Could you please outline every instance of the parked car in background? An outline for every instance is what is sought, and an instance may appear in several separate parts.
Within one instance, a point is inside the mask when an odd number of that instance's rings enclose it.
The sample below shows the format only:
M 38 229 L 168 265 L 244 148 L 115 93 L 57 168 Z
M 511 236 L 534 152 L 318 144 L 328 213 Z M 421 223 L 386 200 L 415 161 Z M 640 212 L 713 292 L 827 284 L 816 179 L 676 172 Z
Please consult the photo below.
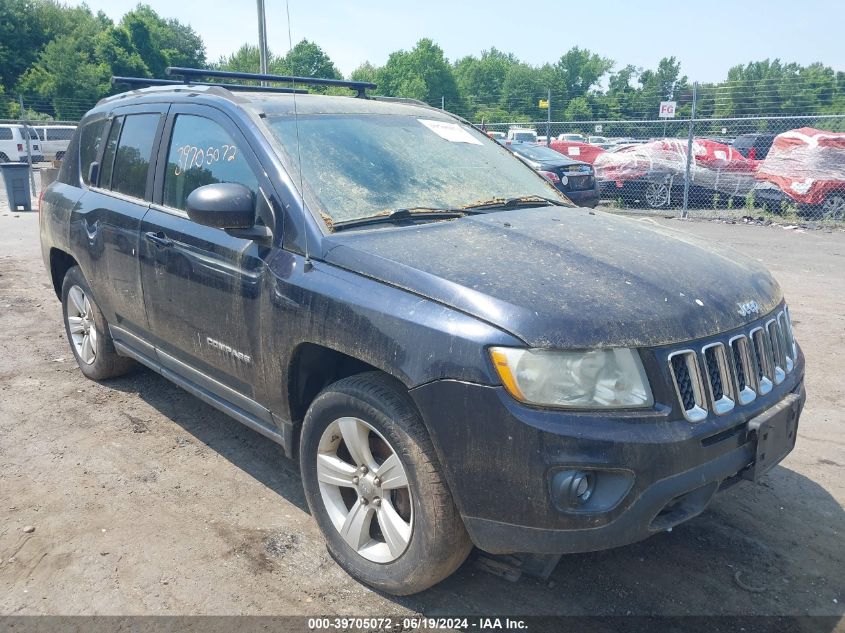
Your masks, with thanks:
M 544 135 L 538 135 L 537 138 L 536 142 L 540 144 L 546 144 L 548 140 L 548 137 Z
M 612 152 L 603 152 L 594 162 L 602 197 L 619 198 L 628 205 L 641 205 L 656 209 L 667 208 L 679 203 L 683 196 L 687 157 L 687 141 L 679 139 L 662 139 L 643 144 L 631 145 Z M 690 166 L 690 201 L 694 204 L 713 204 L 717 202 L 741 207 L 755 184 L 754 173 L 757 167 L 757 161 L 748 160 L 733 148 L 707 139 L 695 139 L 693 143 L 693 160 Z
M 515 142 L 504 145 L 516 155 L 541 174 L 578 206 L 594 208 L 600 200 L 598 185 L 593 168 L 590 164 L 580 161 L 571 159 L 550 148 L 543 145 Z
M 495 140 L 501 140 L 506 139 L 506 133 L 497 131 L 487 131 L 486 134 L 491 138 Z
M 588 137 L 588 143 L 596 145 L 600 145 L 607 144 L 610 142 L 608 138 L 603 136 L 598 136 L 592 135 Z
M 42 152 L 46 160 L 61 160 L 65 154 L 76 127 L 72 125 L 39 125 L 34 128 L 41 142 Z
M 512 128 L 508 130 L 506 138 L 511 141 L 526 142 L 530 142 L 534 143 L 537 142 L 537 134 L 534 129 L 526 128 Z
M 757 204 L 775 211 L 782 209 L 784 203 L 797 206 L 802 212 L 820 213 L 823 219 L 845 220 L 845 133 L 824 131 L 813 128 L 800 128 L 776 135 L 764 161 L 760 162 L 756 177 L 762 183 L 754 190 Z
M 751 160 L 762 160 L 766 158 L 776 136 L 775 134 L 765 133 L 750 133 L 737 136 L 733 141 L 731 145 L 745 157 Z
M 27 150 L 26 129 L 22 124 L 1 124 L 0 129 L 0 162 L 27 162 L 28 158 Z M 33 163 L 40 162 L 44 160 L 40 139 L 34 129 L 29 128 L 30 148 Z
M 557 140 L 561 141 L 578 142 L 583 143 L 587 143 L 587 139 L 584 135 L 576 133 L 564 133 L 557 136 Z
M 597 145 L 593 145 L 585 142 L 554 139 L 549 143 L 549 147 L 563 155 L 575 160 L 578 160 L 593 164 L 597 156 L 606 151 Z

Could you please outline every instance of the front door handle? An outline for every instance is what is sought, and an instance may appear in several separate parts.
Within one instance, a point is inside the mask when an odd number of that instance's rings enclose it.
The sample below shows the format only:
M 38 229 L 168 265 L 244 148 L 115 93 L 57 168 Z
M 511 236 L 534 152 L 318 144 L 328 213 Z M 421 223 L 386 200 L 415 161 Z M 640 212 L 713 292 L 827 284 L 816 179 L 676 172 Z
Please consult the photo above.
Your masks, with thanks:
M 167 238 L 163 232 L 159 231 L 159 232 L 145 232 L 145 238 L 157 246 L 163 248 L 169 247 L 173 245 L 173 240 Z

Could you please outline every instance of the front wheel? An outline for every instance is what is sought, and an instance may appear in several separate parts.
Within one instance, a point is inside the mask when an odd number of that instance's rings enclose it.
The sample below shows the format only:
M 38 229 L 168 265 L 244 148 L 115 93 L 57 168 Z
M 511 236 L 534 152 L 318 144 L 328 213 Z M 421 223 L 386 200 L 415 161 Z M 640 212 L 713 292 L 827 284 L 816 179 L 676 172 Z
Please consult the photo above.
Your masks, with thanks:
M 670 207 L 671 197 L 671 191 L 668 183 L 649 183 L 646 188 L 645 195 L 646 202 L 649 207 L 653 209 L 664 209 Z
M 325 538 L 330 555 L 353 577 L 380 590 L 399 595 L 406 595 L 422 591 L 450 575 L 464 561 L 472 546 L 444 479 L 428 434 L 406 393 L 388 377 L 377 373 L 366 373 L 341 380 L 327 387 L 312 403 L 303 423 L 300 445 L 300 461 L 305 492 L 309 507 Z
M 826 197 L 821 208 L 823 219 L 830 220 L 845 220 L 845 194 L 841 193 L 832 193 Z

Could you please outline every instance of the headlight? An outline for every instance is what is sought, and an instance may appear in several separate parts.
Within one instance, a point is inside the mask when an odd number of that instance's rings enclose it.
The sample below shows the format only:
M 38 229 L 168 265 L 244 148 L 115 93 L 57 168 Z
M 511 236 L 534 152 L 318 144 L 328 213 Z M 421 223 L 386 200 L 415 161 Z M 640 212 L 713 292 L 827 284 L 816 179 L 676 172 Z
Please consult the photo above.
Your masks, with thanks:
M 639 356 L 634 350 L 624 348 L 575 352 L 493 347 L 490 352 L 493 363 L 507 391 L 519 401 L 530 404 L 553 407 L 578 408 L 619 408 L 650 407 L 653 403 L 653 396 Z

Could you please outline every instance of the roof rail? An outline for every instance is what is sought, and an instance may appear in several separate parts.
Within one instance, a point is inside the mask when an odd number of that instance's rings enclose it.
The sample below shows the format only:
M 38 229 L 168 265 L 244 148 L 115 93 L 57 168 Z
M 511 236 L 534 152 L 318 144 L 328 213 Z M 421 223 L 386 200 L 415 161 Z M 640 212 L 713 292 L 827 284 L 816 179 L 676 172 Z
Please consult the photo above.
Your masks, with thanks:
M 181 76 L 187 81 L 191 78 L 207 78 L 212 77 L 228 79 L 240 79 L 258 81 L 267 81 L 277 83 L 283 83 L 350 88 L 356 91 L 356 97 L 366 98 L 365 90 L 376 88 L 376 84 L 368 82 L 306 77 L 256 73 L 187 68 L 183 67 L 166 67 L 165 74 L 170 75 Z
M 112 85 L 122 84 L 137 87 L 162 86 L 195 86 L 220 87 L 233 91 L 256 92 L 293 93 L 304 94 L 308 91 L 303 89 L 272 87 L 240 84 L 186 81 L 169 79 L 163 79 L 136 77 L 117 76 L 112 76 L 111 81 Z

